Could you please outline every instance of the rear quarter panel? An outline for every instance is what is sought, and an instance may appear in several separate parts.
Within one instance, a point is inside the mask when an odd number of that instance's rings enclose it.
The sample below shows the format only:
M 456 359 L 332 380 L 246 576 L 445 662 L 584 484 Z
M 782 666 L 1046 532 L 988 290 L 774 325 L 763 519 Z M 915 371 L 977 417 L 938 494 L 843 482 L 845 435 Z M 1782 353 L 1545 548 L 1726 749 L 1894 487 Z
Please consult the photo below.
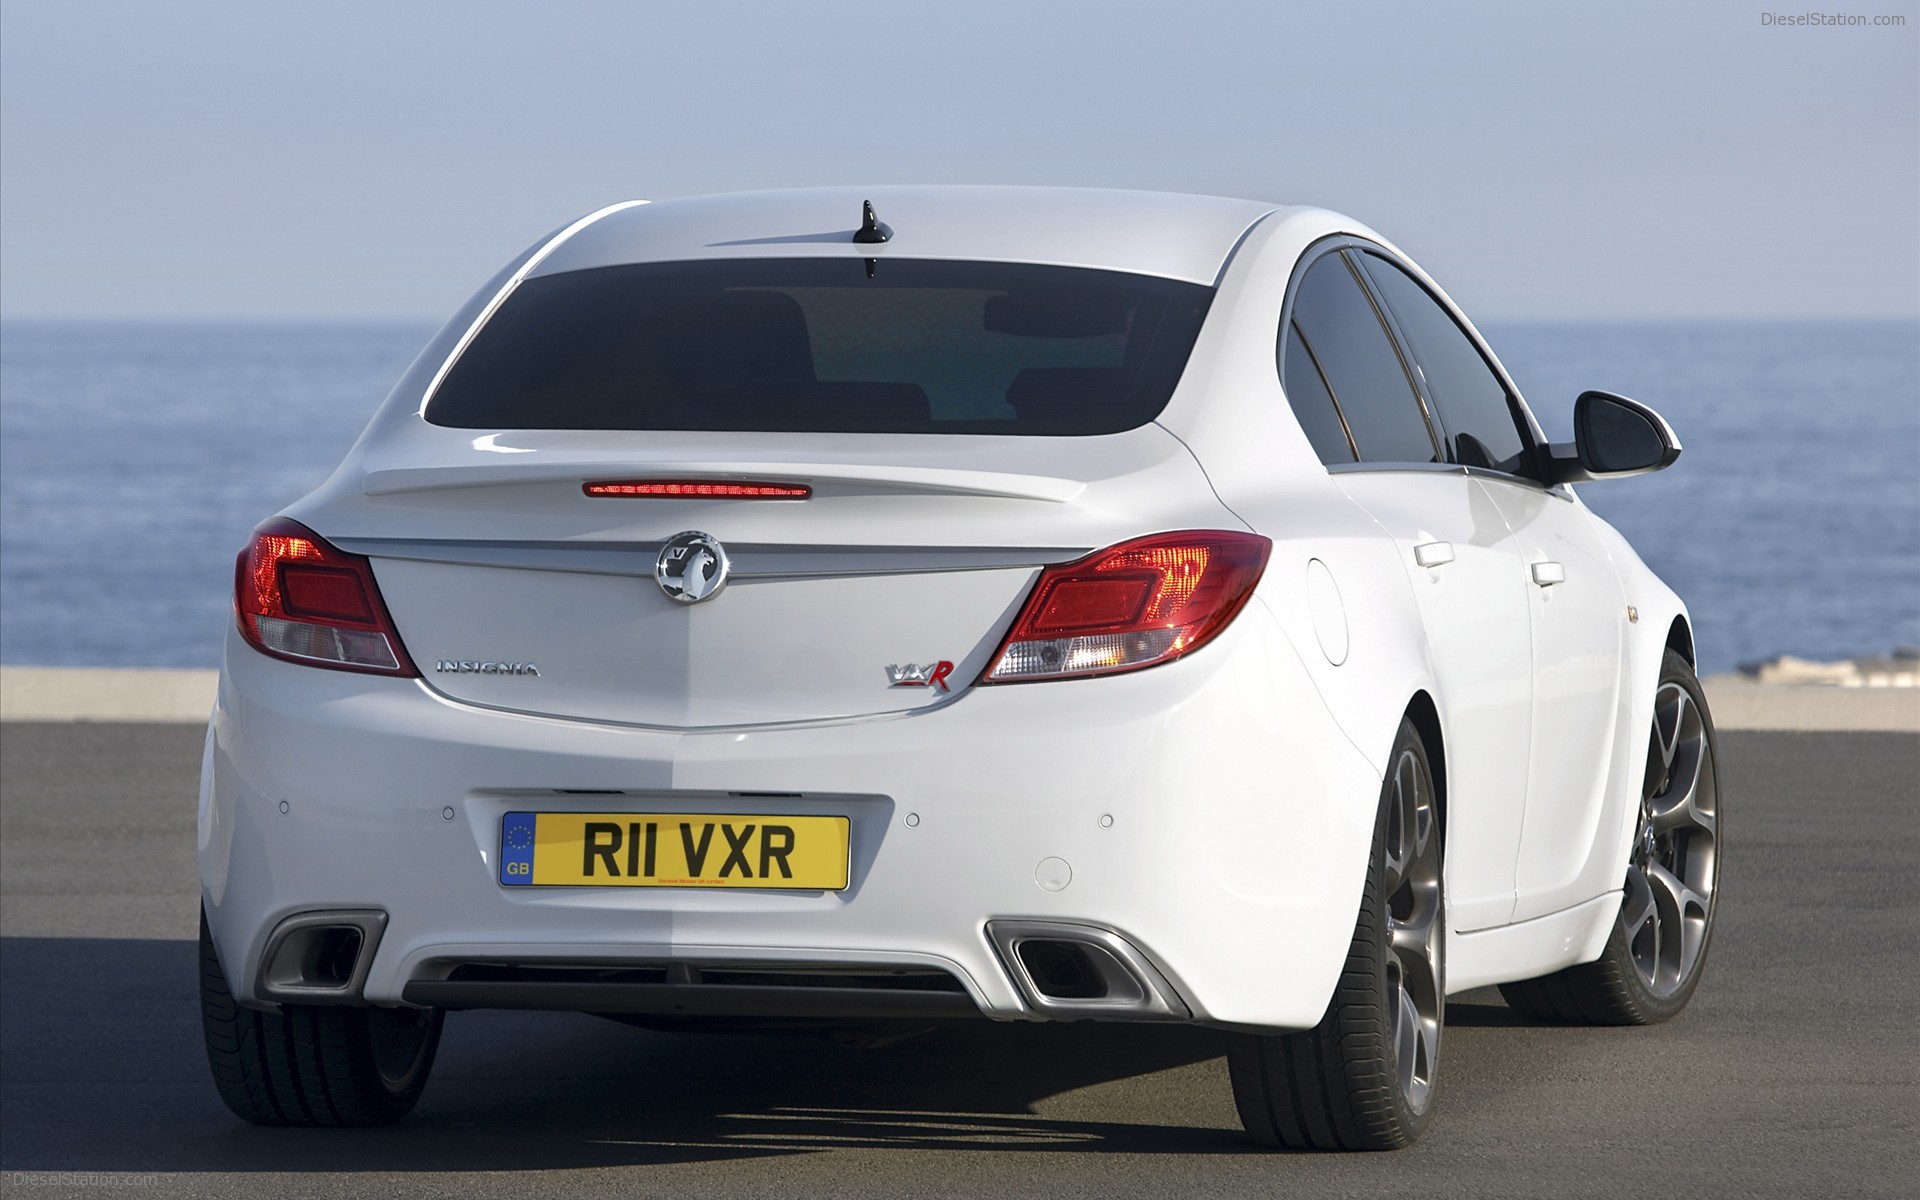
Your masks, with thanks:
M 1365 228 L 1321 210 L 1301 209 L 1265 221 L 1252 231 L 1223 273 L 1214 304 L 1189 367 L 1160 421 L 1195 453 L 1221 500 L 1253 528 L 1275 540 L 1274 553 L 1256 596 L 1277 618 L 1336 721 L 1371 763 L 1383 770 L 1401 716 L 1413 694 L 1430 686 L 1432 674 L 1416 603 L 1391 541 L 1374 520 L 1337 487 L 1301 432 L 1280 386 L 1275 357 L 1279 322 L 1292 269 L 1310 244 L 1336 233 L 1364 233 Z M 1307 601 L 1307 566 L 1316 557 L 1328 567 L 1338 588 L 1348 633 L 1348 656 L 1336 666 L 1322 648 Z

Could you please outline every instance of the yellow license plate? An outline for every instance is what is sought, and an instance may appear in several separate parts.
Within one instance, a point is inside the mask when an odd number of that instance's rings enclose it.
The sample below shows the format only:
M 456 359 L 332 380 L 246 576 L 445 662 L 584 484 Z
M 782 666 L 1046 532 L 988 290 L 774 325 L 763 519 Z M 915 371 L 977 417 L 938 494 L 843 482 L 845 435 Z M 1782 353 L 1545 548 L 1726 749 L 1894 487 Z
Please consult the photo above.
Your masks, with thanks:
M 703 814 L 512 813 L 505 814 L 502 825 L 500 883 L 511 886 L 649 886 L 841 890 L 847 886 L 851 822 L 845 817 Z

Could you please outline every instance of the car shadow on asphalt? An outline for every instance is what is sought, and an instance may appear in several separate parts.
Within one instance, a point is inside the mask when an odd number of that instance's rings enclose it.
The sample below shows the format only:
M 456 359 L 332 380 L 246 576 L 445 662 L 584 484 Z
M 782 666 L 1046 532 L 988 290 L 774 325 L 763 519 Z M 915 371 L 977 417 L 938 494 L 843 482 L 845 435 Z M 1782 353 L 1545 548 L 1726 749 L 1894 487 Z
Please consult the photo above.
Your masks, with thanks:
M 1562 1026 L 1563 1023 L 1535 1018 L 1508 1007 L 1498 999 L 1498 993 L 1489 988 L 1482 992 L 1465 993 L 1475 998 L 1473 1002 L 1449 996 L 1445 1011 L 1445 1023 L 1448 1028 L 1549 1028 Z
M 243 1124 L 220 1104 L 208 1076 L 199 1027 L 193 942 L 168 940 L 0 938 L 0 1113 L 5 1113 L 4 1169 L 11 1171 L 452 1171 L 583 1167 L 722 1160 L 860 1147 L 1208 1154 L 1254 1154 L 1224 1103 L 1221 1033 L 1179 1027 L 952 1023 L 921 1036 L 870 1049 L 853 1048 L 814 1034 L 660 1034 L 575 1014 L 484 1012 L 451 1014 L 435 1074 L 416 1113 L 397 1127 L 375 1130 L 267 1130 Z M 1094 1119 L 1063 1119 L 1036 1114 L 1036 1101 L 1116 1080 L 1159 1092 L 1171 1080 L 1158 1126 L 1096 1119 L 1115 1107 L 1095 1101 L 1067 1106 Z

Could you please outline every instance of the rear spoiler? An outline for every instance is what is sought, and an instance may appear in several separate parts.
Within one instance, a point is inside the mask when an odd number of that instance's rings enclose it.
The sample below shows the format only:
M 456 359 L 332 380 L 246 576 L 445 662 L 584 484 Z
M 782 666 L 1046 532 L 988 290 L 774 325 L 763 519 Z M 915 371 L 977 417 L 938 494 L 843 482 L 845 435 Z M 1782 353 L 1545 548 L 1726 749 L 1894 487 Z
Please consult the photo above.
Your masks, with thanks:
M 642 474 L 653 480 L 740 480 L 850 487 L 864 492 L 953 494 L 1070 503 L 1088 487 L 1084 481 L 1056 477 L 952 468 L 888 465 L 689 461 L 647 461 L 613 458 L 545 463 L 468 463 L 368 470 L 362 480 L 361 493 L 371 497 L 466 488 L 551 483 L 578 486 L 620 475 Z

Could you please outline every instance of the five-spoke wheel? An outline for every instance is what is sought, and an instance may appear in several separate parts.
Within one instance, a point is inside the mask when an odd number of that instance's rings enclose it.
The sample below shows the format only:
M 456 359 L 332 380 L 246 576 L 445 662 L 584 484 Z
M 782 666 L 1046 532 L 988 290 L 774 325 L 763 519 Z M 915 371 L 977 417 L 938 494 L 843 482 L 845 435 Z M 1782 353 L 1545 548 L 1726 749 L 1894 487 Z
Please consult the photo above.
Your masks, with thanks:
M 1717 787 L 1705 716 L 1688 691 L 1677 682 L 1667 682 L 1657 694 L 1646 782 L 1625 885 L 1620 921 L 1630 955 L 1642 981 L 1654 996 L 1671 997 L 1691 976 L 1705 944 L 1716 881 Z
M 1389 952 L 1385 964 L 1398 1084 L 1404 1102 L 1415 1112 L 1424 1112 L 1430 1102 L 1441 1032 L 1444 1002 L 1440 963 L 1444 933 L 1440 919 L 1440 843 L 1433 798 L 1432 779 L 1423 756 L 1410 747 L 1398 756 L 1389 783 L 1385 862 L 1386 920 Z

